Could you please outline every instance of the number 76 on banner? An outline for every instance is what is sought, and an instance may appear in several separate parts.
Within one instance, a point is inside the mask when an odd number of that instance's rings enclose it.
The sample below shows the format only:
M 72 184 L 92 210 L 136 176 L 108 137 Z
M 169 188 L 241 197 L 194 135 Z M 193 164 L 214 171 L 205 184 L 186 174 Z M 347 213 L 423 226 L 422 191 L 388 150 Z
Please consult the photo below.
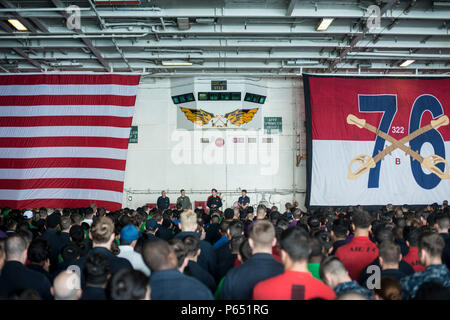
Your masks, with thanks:
M 418 185 L 425 189 L 434 189 L 442 179 L 450 179 L 448 164 L 445 159 L 445 147 L 443 138 L 437 130 L 438 128 L 449 124 L 449 119 L 444 114 L 442 106 L 437 98 L 428 94 L 417 97 L 411 109 L 409 125 L 409 135 L 400 140 L 396 140 L 388 134 L 393 120 L 397 111 L 397 95 L 386 94 L 386 95 L 358 95 L 359 109 L 360 113 L 383 113 L 378 129 L 371 125 L 351 114 L 347 118 L 347 123 L 369 130 L 377 135 L 372 157 L 361 155 L 353 159 L 349 166 L 349 179 L 355 179 L 365 172 L 370 169 L 369 173 L 368 188 L 378 188 L 381 165 L 381 160 L 398 147 L 410 156 L 412 174 Z M 433 147 L 435 154 L 424 159 L 419 153 L 422 145 L 428 141 Z M 431 113 L 434 120 L 430 124 L 420 128 L 421 117 L 427 110 Z M 361 167 L 353 173 L 351 169 L 354 162 L 362 163 Z M 402 127 L 393 127 L 393 133 L 402 133 Z M 384 149 L 386 140 L 393 144 Z M 422 168 L 428 169 L 432 173 L 426 174 Z M 405 142 L 409 142 L 410 146 L 406 146 Z

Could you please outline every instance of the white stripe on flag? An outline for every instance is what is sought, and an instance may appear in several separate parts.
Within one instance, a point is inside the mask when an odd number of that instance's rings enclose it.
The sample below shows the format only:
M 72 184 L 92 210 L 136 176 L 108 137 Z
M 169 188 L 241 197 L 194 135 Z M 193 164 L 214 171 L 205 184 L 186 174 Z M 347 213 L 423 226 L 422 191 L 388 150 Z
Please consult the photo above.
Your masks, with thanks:
M 130 132 L 130 128 L 107 127 L 99 126 L 44 126 L 42 127 L 0 127 L 0 137 L 8 138 L 19 137 L 59 137 L 68 136 L 91 137 L 100 137 L 123 138 L 129 138 Z
M 130 107 L 103 105 L 56 105 L 52 106 L 0 106 L 0 117 L 14 117 L 37 116 L 71 116 L 75 115 L 80 116 L 107 116 L 128 117 L 132 117 L 134 108 Z
M 35 148 L 0 148 L 0 158 L 49 158 L 47 157 L 56 158 L 108 158 L 113 159 L 126 160 L 127 154 L 127 150 L 125 149 L 90 147 L 37 147 Z
M 132 96 L 136 95 L 137 91 L 137 86 L 115 85 L 110 84 L 98 85 L 55 85 L 42 84 L 38 85 L 0 85 L 0 96 L 17 96 L 48 95 L 109 95 Z
M 14 201 L 37 199 L 83 199 L 118 202 L 122 203 L 122 192 L 118 192 L 105 190 L 91 189 L 86 189 L 57 188 L 53 189 L 35 189 L 13 190 L 0 190 L 0 200 L 16 200 Z
M 35 168 L 31 169 L 0 169 L 0 175 L 1 179 L 50 179 L 63 178 L 86 179 L 104 179 L 118 181 L 124 181 L 125 172 L 121 170 L 93 168 Z

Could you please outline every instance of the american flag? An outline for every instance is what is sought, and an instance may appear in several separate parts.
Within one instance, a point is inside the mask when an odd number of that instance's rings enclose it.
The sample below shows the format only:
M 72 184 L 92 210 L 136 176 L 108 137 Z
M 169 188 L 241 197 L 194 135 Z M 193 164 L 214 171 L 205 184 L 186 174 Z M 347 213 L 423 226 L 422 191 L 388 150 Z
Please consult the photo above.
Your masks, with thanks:
M 86 207 L 93 203 L 108 210 L 116 210 L 121 208 L 128 143 L 140 75 L 100 74 L 96 75 L 66 74 L 34 74 L 32 75 L 10 75 L 0 76 L 0 206 L 20 209 L 45 207 L 52 208 L 67 208 Z

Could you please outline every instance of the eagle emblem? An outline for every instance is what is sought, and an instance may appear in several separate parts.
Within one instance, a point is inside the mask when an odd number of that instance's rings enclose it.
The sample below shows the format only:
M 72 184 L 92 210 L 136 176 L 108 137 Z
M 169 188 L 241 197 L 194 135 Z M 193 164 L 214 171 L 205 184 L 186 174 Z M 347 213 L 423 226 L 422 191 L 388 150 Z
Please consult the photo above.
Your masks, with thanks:
M 205 111 L 201 109 L 191 109 L 180 107 L 181 110 L 185 115 L 188 120 L 201 126 L 208 124 L 212 120 L 213 120 L 212 127 L 227 127 L 229 122 L 234 125 L 240 126 L 251 121 L 259 109 L 258 108 L 248 109 L 237 109 L 224 115 L 217 116 L 211 113 Z M 217 119 L 215 123 L 213 119 Z
M 200 109 L 191 109 L 180 107 L 181 111 L 184 113 L 188 120 L 201 126 L 208 124 L 215 115 L 213 114 Z
M 232 112 L 228 113 L 227 113 L 223 116 L 232 124 L 237 125 L 235 126 L 240 126 L 251 121 L 258 110 L 258 108 L 254 108 L 252 109 L 238 109 Z

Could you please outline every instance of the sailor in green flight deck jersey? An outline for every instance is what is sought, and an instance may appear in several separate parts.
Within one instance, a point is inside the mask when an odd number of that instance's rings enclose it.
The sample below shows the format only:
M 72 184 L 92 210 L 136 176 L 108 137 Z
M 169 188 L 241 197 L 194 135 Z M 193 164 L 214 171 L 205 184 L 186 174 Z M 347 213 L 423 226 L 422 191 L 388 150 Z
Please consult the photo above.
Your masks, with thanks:
M 183 189 L 180 191 L 181 195 L 177 200 L 177 205 L 180 204 L 181 204 L 183 210 L 192 208 L 191 207 L 191 203 L 189 197 L 185 195 L 185 190 Z

